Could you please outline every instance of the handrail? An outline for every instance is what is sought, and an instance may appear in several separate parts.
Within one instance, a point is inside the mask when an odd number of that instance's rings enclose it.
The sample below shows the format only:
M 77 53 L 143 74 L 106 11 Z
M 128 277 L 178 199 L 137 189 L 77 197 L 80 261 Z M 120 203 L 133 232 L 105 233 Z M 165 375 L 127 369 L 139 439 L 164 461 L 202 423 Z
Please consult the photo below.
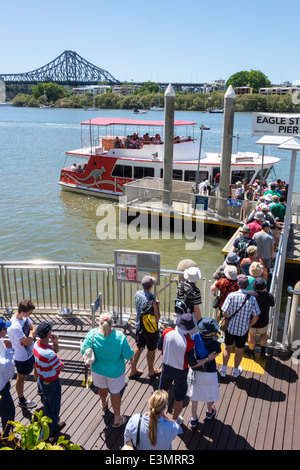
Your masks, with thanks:
M 93 303 L 101 292 L 101 306 L 103 310 L 111 311 L 115 319 L 123 313 L 135 315 L 135 305 L 134 298 L 136 290 L 141 288 L 141 283 L 120 283 L 115 280 L 113 264 L 99 263 L 63 262 L 41 260 L 35 261 L 0 261 L 0 305 L 7 313 L 14 309 L 23 298 L 31 298 L 36 306 L 36 313 L 44 311 L 58 313 L 69 310 L 75 315 L 89 314 L 93 316 Z M 174 302 L 177 286 L 178 276 L 184 274 L 179 270 L 161 269 L 161 284 L 155 288 L 155 292 L 160 301 L 160 307 L 163 321 L 173 322 Z M 210 316 L 211 311 L 210 302 L 210 282 L 202 278 L 200 286 L 203 300 L 202 307 L 203 315 Z

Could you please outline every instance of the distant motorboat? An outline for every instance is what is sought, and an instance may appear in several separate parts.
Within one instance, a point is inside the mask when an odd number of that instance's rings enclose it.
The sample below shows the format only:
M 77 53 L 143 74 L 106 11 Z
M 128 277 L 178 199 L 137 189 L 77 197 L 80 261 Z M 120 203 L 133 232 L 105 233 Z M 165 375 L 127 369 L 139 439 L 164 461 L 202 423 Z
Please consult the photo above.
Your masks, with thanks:
M 209 108 L 208 111 L 210 113 L 223 113 L 224 111 L 222 107 L 218 108 Z
M 135 107 L 133 111 L 135 115 L 136 114 L 144 114 L 148 112 L 145 110 L 140 109 L 136 108 Z
M 164 108 L 162 108 L 158 106 L 154 106 L 150 108 L 150 111 L 164 111 Z

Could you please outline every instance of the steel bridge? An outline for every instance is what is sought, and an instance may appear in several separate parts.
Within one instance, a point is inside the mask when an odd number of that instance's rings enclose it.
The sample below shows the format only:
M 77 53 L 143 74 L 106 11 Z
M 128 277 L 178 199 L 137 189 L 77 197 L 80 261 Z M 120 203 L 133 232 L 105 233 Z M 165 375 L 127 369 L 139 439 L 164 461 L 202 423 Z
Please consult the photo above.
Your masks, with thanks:
M 3 80 L 7 84 L 36 84 L 42 82 L 54 82 L 63 85 L 79 86 L 89 84 L 98 84 L 99 82 L 106 81 L 109 85 L 119 84 L 120 82 L 112 76 L 109 72 L 98 67 L 89 62 L 73 51 L 66 50 L 54 60 L 43 66 L 35 70 L 26 73 L 12 74 L 0 74 L 0 80 Z
M 43 66 L 35 70 L 26 73 L 10 74 L 0 73 L 0 79 L 7 84 L 32 84 L 53 82 L 63 85 L 75 86 L 94 85 L 104 81 L 111 85 L 121 85 L 121 82 L 113 77 L 109 72 L 94 65 L 83 58 L 75 52 L 66 50 L 54 60 Z M 172 83 L 174 90 L 177 91 L 204 92 L 204 88 L 211 86 L 204 83 Z M 160 87 L 161 91 L 165 91 L 169 83 L 157 83 Z M 138 87 L 143 85 L 146 82 L 136 82 L 132 81 L 131 84 Z

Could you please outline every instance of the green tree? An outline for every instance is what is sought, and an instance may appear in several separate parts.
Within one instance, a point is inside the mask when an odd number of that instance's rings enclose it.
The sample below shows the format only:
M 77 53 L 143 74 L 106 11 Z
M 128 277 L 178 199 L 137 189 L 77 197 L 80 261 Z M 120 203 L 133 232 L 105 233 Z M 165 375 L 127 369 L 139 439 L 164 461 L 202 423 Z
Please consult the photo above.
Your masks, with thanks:
M 67 92 L 64 87 L 55 83 L 49 82 L 51 83 L 39 83 L 33 88 L 32 92 L 35 99 L 38 99 L 42 97 L 46 97 L 46 102 L 51 102 L 49 101 L 55 102 L 59 99 L 67 95 Z
M 226 83 L 227 86 L 231 85 L 235 88 L 236 87 L 244 87 L 249 86 L 253 89 L 254 93 L 258 93 L 260 88 L 265 87 L 270 87 L 271 83 L 265 74 L 260 71 L 254 70 L 248 71 L 241 71 L 234 74 L 230 76 Z

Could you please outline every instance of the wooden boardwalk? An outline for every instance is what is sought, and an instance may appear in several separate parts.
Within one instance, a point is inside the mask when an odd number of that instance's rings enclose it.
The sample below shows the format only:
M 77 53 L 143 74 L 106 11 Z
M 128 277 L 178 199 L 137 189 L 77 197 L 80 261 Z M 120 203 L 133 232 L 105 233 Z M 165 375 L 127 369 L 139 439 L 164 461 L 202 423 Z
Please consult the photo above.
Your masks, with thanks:
M 300 450 L 300 435 L 299 364 L 294 364 L 291 358 L 286 353 L 274 349 L 269 351 L 264 374 L 246 371 L 235 381 L 230 375 L 224 379 L 220 378 L 220 399 L 216 404 L 217 412 L 216 417 L 212 422 L 204 423 L 205 408 L 203 404 L 199 404 L 198 410 L 199 420 L 198 428 L 192 432 L 188 427 L 190 412 L 190 406 L 186 400 L 183 411 L 184 422 L 182 426 L 183 432 L 173 443 L 173 450 L 183 451 L 204 449 L 233 450 Z M 100 404 L 97 391 L 92 387 L 88 389 L 82 386 L 84 370 L 80 352 L 76 350 L 60 350 L 59 355 L 66 365 L 61 375 L 62 393 L 61 419 L 68 423 L 62 433 L 70 440 L 86 450 L 119 450 L 123 442 L 124 427 L 117 429 L 112 428 L 113 417 L 110 401 L 108 411 L 104 415 L 100 410 Z M 122 397 L 121 413 L 129 417 L 133 414 L 148 410 L 148 399 L 153 391 L 158 388 L 158 379 L 147 379 L 146 355 L 143 351 L 139 365 L 145 372 L 139 380 L 127 380 Z M 87 319 L 74 321 L 65 320 L 63 324 L 56 325 L 55 330 L 77 334 L 86 333 L 90 327 Z M 38 403 L 37 409 L 41 409 L 42 405 L 33 376 L 30 376 L 25 385 L 25 396 Z M 16 405 L 16 420 L 28 425 L 32 413 L 23 410 Z M 135 346 L 133 322 L 129 322 L 124 331 L 132 348 Z M 16 404 L 15 378 L 11 383 L 11 393 Z M 156 352 L 156 367 L 161 367 L 161 353 Z M 170 390 L 170 412 L 172 412 L 173 394 Z M 38 316 L 32 320 L 36 325 L 40 320 Z

